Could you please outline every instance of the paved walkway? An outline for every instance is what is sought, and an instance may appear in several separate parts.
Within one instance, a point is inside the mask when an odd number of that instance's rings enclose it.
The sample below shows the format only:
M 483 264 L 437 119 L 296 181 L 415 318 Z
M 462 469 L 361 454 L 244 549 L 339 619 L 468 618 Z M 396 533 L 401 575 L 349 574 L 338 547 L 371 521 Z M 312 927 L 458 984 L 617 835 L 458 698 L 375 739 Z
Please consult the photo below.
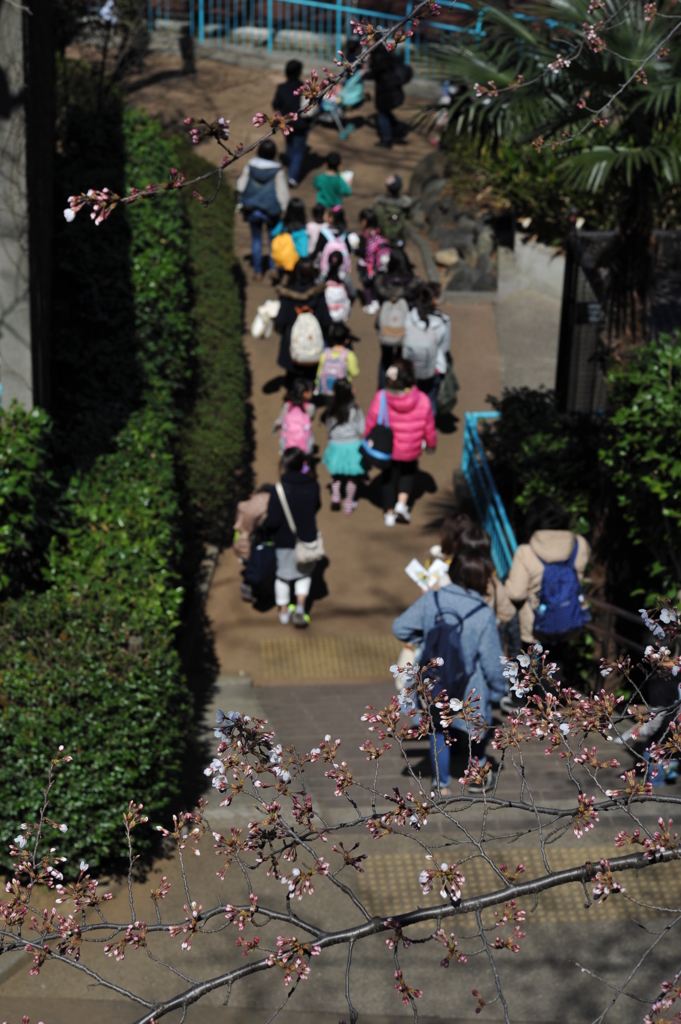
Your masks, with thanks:
M 411 525 L 385 529 L 370 489 L 351 518 L 329 514 L 327 494 L 320 519 L 330 562 L 324 578 L 329 593 L 314 602 L 311 628 L 303 633 L 279 626 L 275 610 L 260 614 L 238 599 L 239 566 L 229 550 L 220 557 L 208 602 L 222 672 L 214 701 L 268 717 L 282 742 L 308 749 L 327 732 L 344 737 L 343 752 L 361 780 L 369 782 L 371 768 L 357 748 L 366 734 L 359 718 L 366 703 L 385 704 L 393 690 L 387 668 L 396 650 L 390 638 L 391 620 L 419 594 L 402 570 L 413 556 L 423 558 L 437 535 L 436 521 L 453 505 L 452 472 L 461 462 L 461 434 L 439 435 L 437 453 L 422 460 L 421 491 Z M 578 955 L 595 971 L 617 980 L 647 939 L 633 926 L 613 944 L 612 915 L 626 914 L 625 906 L 609 900 L 604 914 L 584 911 L 581 888 L 573 892 L 562 891 L 531 920 L 525 954 L 499 961 L 515 1024 L 563 1021 L 578 1024 L 592 1020 L 605 1004 L 606 992 L 571 966 L 568 957 Z M 244 142 L 256 137 L 249 116 L 266 107 L 280 75 L 201 62 L 194 81 L 173 77 L 176 59 L 155 54 L 132 101 L 172 124 L 188 114 L 232 117 L 236 133 L 246 123 Z M 89 986 L 87 977 L 51 964 L 36 978 L 28 978 L 28 957 L 5 970 L 0 962 L 0 1018 L 16 1023 L 24 1013 L 50 1024 L 124 1024 L 140 1014 L 112 993 Z M 453 354 L 461 388 L 458 412 L 486 408 L 486 395 L 499 393 L 500 377 L 494 309 L 483 303 L 453 305 Z M 422 985 L 426 994 L 419 1008 L 422 1022 L 452 1020 L 465 1024 L 475 1019 L 471 987 L 491 992 L 484 964 L 476 957 L 466 969 L 441 970 L 436 951 L 428 944 L 413 947 L 405 957 L 408 982 Z M 318 153 L 339 147 L 346 167 L 356 170 L 355 194 L 347 206 L 350 224 L 355 227 L 357 211 L 378 192 L 387 173 L 397 169 L 406 179 L 427 144 L 416 135 L 408 146 L 388 152 L 374 148 L 374 133 L 364 128 L 341 145 L 333 131 L 318 128 L 310 138 Z M 403 841 L 395 851 L 390 841 L 368 845 L 364 828 L 357 836 L 371 857 L 356 885 L 374 913 L 385 914 L 398 902 L 425 903 L 416 882 L 423 861 Z M 277 443 L 269 429 L 280 408 L 281 392 L 265 387 L 276 375 L 277 339 L 255 342 L 247 335 L 256 441 L 255 484 L 277 479 Z M 381 937 L 362 945 L 352 996 L 365 1021 L 380 1024 L 412 1019 L 392 989 L 391 955 Z M 228 1010 L 222 1008 L 223 993 L 189 1010 L 187 1024 L 262 1024 L 284 997 L 280 980 L 273 972 L 236 987 Z M 313 979 L 297 993 L 295 1006 L 281 1018 L 297 1024 L 333 1024 L 347 1014 L 343 990 L 342 952 L 330 952 L 313 965 Z M 178 938 L 162 951 L 179 968 L 206 977 L 242 962 L 230 929 L 190 954 L 178 954 Z M 123 984 L 142 986 L 146 994 L 168 992 L 168 981 L 141 952 L 129 954 L 123 966 L 111 963 L 96 948 L 84 960 Z M 365 410 L 374 392 L 378 349 L 371 319 L 355 309 L 350 326 L 360 336 L 358 398 Z M 546 759 L 538 746 L 531 757 L 540 801 L 575 800 L 556 759 Z M 181 921 L 182 887 L 175 858 L 156 863 L 147 881 L 135 886 L 141 915 L 149 915 L 148 892 L 164 873 L 175 882 L 164 910 Z M 230 878 L 228 889 L 215 881 L 215 860 L 208 849 L 190 867 L 206 904 L 216 891 L 223 900 L 239 900 L 239 875 Z M 581 846 L 569 841 L 552 855 L 554 868 L 602 855 L 598 845 Z M 672 947 L 660 952 L 645 990 L 654 992 L 658 979 L 673 974 Z M 347 911 L 328 887 L 317 912 L 336 923 L 345 919 Z M 503 855 L 525 860 L 529 872 L 542 871 L 527 841 Z M 385 764 L 384 786 L 405 785 L 394 750 Z M 245 818 L 227 809 L 211 814 L 218 829 L 244 825 L 250 811 Z M 328 784 L 319 773 L 310 783 L 324 808 L 343 805 L 328 794 Z M 246 323 L 270 290 L 263 285 L 248 286 Z M 488 883 L 470 862 L 466 869 L 469 891 L 484 891 Z M 612 819 L 589 838 L 611 845 L 616 822 Z M 640 1006 L 619 1008 L 616 1019 L 622 1023 L 641 1019 Z M 282 897 L 280 886 L 261 878 L 258 885 L 267 900 Z M 663 901 L 663 880 L 645 873 L 651 896 Z M 236 243 L 239 255 L 248 253 L 248 236 L 239 220 Z M 116 881 L 118 914 L 125 914 L 126 893 Z M 502 1014 L 498 1005 L 485 1010 L 484 1019 L 499 1022 Z M 416 745 L 413 760 L 425 764 L 425 747 Z M 308 182 L 299 190 L 308 205 L 313 197 Z M 317 425 L 314 434 L 321 449 L 325 443 L 324 430 Z M 511 786 L 511 773 L 505 771 L 501 784 Z

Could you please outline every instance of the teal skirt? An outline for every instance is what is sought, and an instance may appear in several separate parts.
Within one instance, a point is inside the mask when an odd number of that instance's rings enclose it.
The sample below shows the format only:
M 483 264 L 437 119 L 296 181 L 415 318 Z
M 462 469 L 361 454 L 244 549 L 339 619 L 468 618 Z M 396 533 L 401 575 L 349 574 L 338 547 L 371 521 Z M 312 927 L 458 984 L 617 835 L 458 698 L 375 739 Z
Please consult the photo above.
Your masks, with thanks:
M 365 470 L 363 466 L 359 441 L 341 442 L 330 441 L 327 446 L 322 461 L 332 476 L 364 476 Z

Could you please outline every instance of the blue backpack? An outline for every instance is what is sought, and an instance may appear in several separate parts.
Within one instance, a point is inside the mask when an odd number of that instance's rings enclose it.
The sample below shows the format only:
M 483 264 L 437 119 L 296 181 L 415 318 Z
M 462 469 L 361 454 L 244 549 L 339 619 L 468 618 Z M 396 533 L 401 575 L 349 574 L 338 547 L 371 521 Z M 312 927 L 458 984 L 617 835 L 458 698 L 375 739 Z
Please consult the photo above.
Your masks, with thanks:
M 464 622 L 481 609 L 488 606 L 481 600 L 463 618 L 453 612 L 443 613 L 437 591 L 433 591 L 438 612 L 434 625 L 427 634 L 420 660 L 422 665 L 426 665 L 430 660 L 438 657 L 443 659 L 444 664 L 438 668 L 428 669 L 426 678 L 433 684 L 432 697 L 445 690 L 451 699 L 463 699 L 469 678 L 461 646 L 461 636 Z M 444 614 L 452 615 L 457 621 L 453 624 L 444 622 Z
M 546 563 L 541 559 L 544 569 L 539 597 L 539 605 L 534 616 L 534 633 L 547 637 L 560 637 L 581 629 L 592 618 L 582 601 L 582 591 L 574 565 L 578 549 L 577 539 L 569 561 Z
M 262 168 L 249 165 L 249 178 L 241 199 L 243 209 L 246 213 L 258 211 L 266 215 L 273 223 L 280 218 L 282 211 L 276 193 L 275 178 L 280 168 Z

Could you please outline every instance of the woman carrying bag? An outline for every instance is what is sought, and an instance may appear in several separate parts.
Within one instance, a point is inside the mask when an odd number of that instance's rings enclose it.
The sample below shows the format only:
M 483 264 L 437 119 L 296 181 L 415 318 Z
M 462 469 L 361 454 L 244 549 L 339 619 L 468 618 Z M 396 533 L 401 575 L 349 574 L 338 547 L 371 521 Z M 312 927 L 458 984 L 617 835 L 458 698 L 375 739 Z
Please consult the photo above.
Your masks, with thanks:
M 276 559 L 275 600 L 279 610 L 279 621 L 283 626 L 291 622 L 298 628 L 307 628 L 311 619 L 304 608 L 310 591 L 312 574 L 317 561 L 324 555 L 322 539 L 316 524 L 316 513 L 321 505 L 319 486 L 308 463 L 304 452 L 296 448 L 289 448 L 283 454 L 281 464 L 281 478 L 271 495 L 266 519 L 263 527 L 274 542 Z M 291 584 L 295 595 L 295 603 L 291 603 Z
M 366 443 L 376 439 L 375 428 L 392 431 L 392 457 L 383 470 L 382 479 L 384 522 L 387 527 L 393 527 L 398 520 L 407 524 L 410 520 L 409 500 L 418 468 L 418 458 L 423 448 L 433 450 L 436 445 L 436 431 L 434 418 L 429 398 L 415 386 L 414 370 L 411 362 L 397 358 L 386 371 L 386 387 L 376 393 L 367 414 L 365 432 Z

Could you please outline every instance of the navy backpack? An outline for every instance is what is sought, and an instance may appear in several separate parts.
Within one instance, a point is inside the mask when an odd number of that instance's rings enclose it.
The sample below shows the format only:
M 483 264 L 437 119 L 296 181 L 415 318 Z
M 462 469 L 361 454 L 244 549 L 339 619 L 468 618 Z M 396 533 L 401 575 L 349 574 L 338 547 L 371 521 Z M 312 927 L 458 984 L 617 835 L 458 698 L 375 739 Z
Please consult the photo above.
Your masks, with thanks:
M 570 560 L 562 562 L 546 563 L 541 559 L 544 569 L 539 597 L 539 604 L 534 617 L 534 633 L 546 637 L 560 637 L 580 630 L 591 618 L 587 608 L 583 602 L 583 595 L 574 565 L 579 545 L 576 540 Z
M 273 222 L 279 219 L 282 211 L 276 193 L 275 178 L 280 168 L 260 168 L 249 165 L 249 176 L 247 184 L 241 198 L 242 206 L 245 213 L 256 211 L 263 213 Z
M 443 659 L 444 665 L 426 670 L 426 677 L 433 685 L 432 693 L 433 697 L 445 690 L 451 699 L 463 700 L 469 677 L 461 647 L 461 636 L 464 622 L 483 608 L 488 607 L 482 599 L 463 618 L 453 612 L 442 612 L 438 592 L 433 591 L 438 612 L 435 623 L 427 635 L 420 660 L 422 665 L 427 665 L 430 660 L 438 657 Z M 445 623 L 444 614 L 454 616 L 456 623 Z

